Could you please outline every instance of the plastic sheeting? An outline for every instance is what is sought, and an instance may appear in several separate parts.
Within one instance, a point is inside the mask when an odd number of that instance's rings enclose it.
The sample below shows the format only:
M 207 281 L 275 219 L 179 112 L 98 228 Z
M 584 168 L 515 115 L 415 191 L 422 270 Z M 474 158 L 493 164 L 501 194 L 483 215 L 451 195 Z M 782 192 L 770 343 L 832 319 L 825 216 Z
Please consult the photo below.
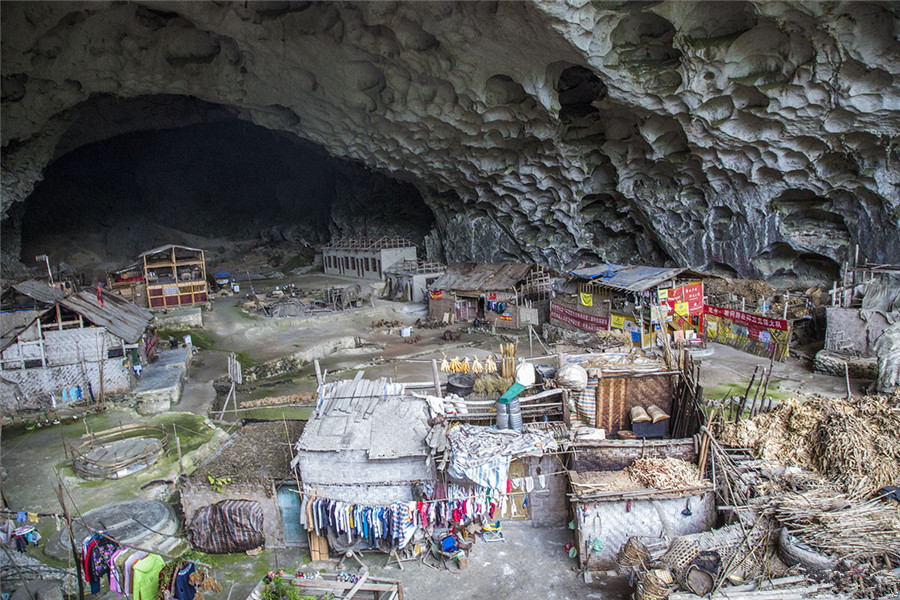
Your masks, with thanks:
M 257 501 L 241 500 L 226 500 L 208 506 L 195 513 L 190 525 L 191 542 L 195 548 L 205 552 L 214 554 L 242 552 L 256 548 L 265 544 L 265 537 L 263 531 L 264 516 L 260 505 Z
M 450 448 L 450 453 L 448 473 L 456 478 L 466 478 L 478 485 L 493 489 L 501 489 L 505 491 L 510 461 L 514 458 L 524 456 L 539 456 L 558 448 L 557 443 L 551 435 L 540 433 L 520 433 L 510 430 L 502 430 L 466 424 L 451 428 L 447 435 Z

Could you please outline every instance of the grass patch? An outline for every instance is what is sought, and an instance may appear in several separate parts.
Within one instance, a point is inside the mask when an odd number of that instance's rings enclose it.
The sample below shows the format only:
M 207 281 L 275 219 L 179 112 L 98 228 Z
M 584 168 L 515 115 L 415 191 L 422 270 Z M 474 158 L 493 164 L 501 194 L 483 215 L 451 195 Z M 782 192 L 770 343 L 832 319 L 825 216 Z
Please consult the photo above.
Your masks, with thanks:
M 249 418 L 269 420 L 281 420 L 283 415 L 287 419 L 291 419 L 308 420 L 315 407 L 311 406 L 301 406 L 297 407 L 271 408 L 261 408 L 241 413 L 241 418 Z
M 161 340 L 172 338 L 180 341 L 187 335 L 191 336 L 192 345 L 204 350 L 214 350 L 214 343 L 210 333 L 202 329 L 182 328 L 172 328 L 168 329 L 162 329 L 158 330 L 158 338 Z

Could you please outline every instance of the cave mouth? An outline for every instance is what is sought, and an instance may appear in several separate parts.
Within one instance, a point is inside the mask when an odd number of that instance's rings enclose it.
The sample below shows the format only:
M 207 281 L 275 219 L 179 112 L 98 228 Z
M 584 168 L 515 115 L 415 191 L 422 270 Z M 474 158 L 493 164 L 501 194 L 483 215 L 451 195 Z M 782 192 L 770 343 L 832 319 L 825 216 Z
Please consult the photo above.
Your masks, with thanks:
M 44 177 L 18 211 L 17 223 L 4 223 L 4 229 L 18 227 L 21 260 L 28 265 L 34 255 L 49 254 L 53 261 L 87 271 L 100 271 L 129 263 L 141 252 L 162 244 L 175 243 L 212 249 L 212 257 L 227 258 L 230 250 L 238 253 L 237 243 L 248 242 L 298 248 L 313 246 L 337 237 L 403 236 L 423 247 L 425 237 L 433 228 L 435 217 L 414 185 L 368 169 L 364 164 L 331 157 L 323 148 L 287 133 L 275 131 L 235 118 L 225 121 L 196 123 L 163 130 L 135 131 L 78 147 L 57 158 L 44 170 Z

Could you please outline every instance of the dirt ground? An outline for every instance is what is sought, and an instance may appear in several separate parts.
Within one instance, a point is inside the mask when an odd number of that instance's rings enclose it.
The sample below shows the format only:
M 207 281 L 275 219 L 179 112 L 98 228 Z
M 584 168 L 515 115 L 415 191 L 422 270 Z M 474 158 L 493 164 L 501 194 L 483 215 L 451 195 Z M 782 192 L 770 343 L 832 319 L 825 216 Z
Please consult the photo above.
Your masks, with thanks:
M 448 342 L 441 338 L 444 329 L 416 329 L 422 340 L 410 345 L 400 336 L 399 327 L 372 328 L 372 321 L 387 320 L 410 326 L 425 315 L 423 306 L 377 300 L 363 308 L 308 317 L 276 320 L 246 313 L 236 306 L 240 298 L 234 296 L 213 299 L 213 310 L 203 314 L 208 347 L 193 356 L 180 403 L 170 412 L 148 419 L 179 431 L 187 463 L 195 465 L 226 439 L 229 425 L 214 426 L 206 418 L 217 397 L 212 382 L 225 375 L 228 352 L 237 352 L 246 366 L 285 356 L 336 337 L 351 336 L 360 339 L 359 347 L 323 357 L 319 362 L 330 380 L 351 376 L 358 369 L 364 369 L 368 378 L 391 377 L 403 382 L 431 381 L 431 360 L 457 356 L 484 357 L 497 350 L 501 342 L 510 341 L 509 334 L 493 335 L 453 325 L 461 339 Z M 383 567 L 387 557 L 367 554 L 366 562 L 385 577 L 402 577 L 408 600 L 430 600 L 434 598 L 571 598 L 624 599 L 630 593 L 620 579 L 601 579 L 587 586 L 561 546 L 572 541 L 572 532 L 566 528 L 533 529 L 526 523 L 506 522 L 507 543 L 477 545 L 466 572 L 437 571 L 418 563 L 407 563 L 404 570 Z M 11 506 L 50 512 L 58 509 L 54 488 L 58 471 L 81 513 L 106 503 L 131 498 L 155 498 L 166 492 L 164 487 L 143 485 L 157 479 L 173 480 L 178 472 L 177 458 L 171 454 L 152 468 L 119 481 L 80 481 L 67 465 L 63 444 L 79 443 L 85 422 L 77 422 L 27 432 L 20 429 L 3 429 L 3 465 L 8 475 L 3 487 Z M 755 366 L 767 365 L 769 360 L 711 343 L 712 353 L 701 358 L 701 382 L 709 399 L 742 394 Z M 244 599 L 267 569 L 304 567 L 300 550 L 267 551 L 255 558 L 239 555 L 215 558 L 220 570 L 219 578 L 226 592 L 234 582 L 232 600 Z M 839 397 L 847 393 L 844 379 L 812 373 L 802 362 L 791 359 L 775 365 L 770 394 L 777 400 L 799 392 Z M 239 390 L 238 401 L 314 391 L 316 377 L 310 365 L 298 372 Z M 289 282 L 310 289 L 349 281 L 343 278 L 319 274 L 252 282 L 257 294 Z M 127 408 L 116 408 L 87 418 L 88 426 L 96 430 L 146 420 Z M 259 409 L 232 415 L 230 421 L 242 417 L 279 418 L 284 409 Z M 518 339 L 520 355 L 546 353 L 537 340 L 530 352 L 527 335 Z M 52 534 L 52 522 L 41 521 L 41 533 Z M 852 381 L 853 391 L 859 393 L 868 382 Z M 292 409 L 302 419 L 310 409 Z

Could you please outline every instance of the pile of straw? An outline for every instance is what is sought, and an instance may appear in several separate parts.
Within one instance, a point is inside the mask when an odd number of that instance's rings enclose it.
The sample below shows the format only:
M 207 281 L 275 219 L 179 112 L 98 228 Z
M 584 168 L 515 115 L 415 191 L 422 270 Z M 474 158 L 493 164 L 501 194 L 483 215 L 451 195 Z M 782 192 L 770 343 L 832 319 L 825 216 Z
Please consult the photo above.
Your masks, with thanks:
M 880 487 L 894 484 L 900 477 L 900 392 L 890 396 L 868 396 L 849 399 L 794 398 L 780 404 L 775 410 L 738 423 L 722 423 L 718 425 L 718 440 L 729 446 L 750 448 L 760 458 L 812 469 L 836 482 L 852 497 L 857 498 L 873 494 Z
M 835 557 L 866 560 L 888 556 L 896 563 L 900 558 L 900 514 L 894 506 L 880 500 L 854 501 L 846 495 L 823 488 L 819 488 L 800 493 L 787 493 L 774 497 L 768 505 L 777 520 L 789 528 L 790 533 L 814 549 Z
M 668 458 L 652 458 L 638 459 L 630 466 L 625 469 L 628 475 L 633 479 L 648 487 L 659 490 L 683 488 L 702 485 L 698 467 L 678 458 L 666 457 Z

